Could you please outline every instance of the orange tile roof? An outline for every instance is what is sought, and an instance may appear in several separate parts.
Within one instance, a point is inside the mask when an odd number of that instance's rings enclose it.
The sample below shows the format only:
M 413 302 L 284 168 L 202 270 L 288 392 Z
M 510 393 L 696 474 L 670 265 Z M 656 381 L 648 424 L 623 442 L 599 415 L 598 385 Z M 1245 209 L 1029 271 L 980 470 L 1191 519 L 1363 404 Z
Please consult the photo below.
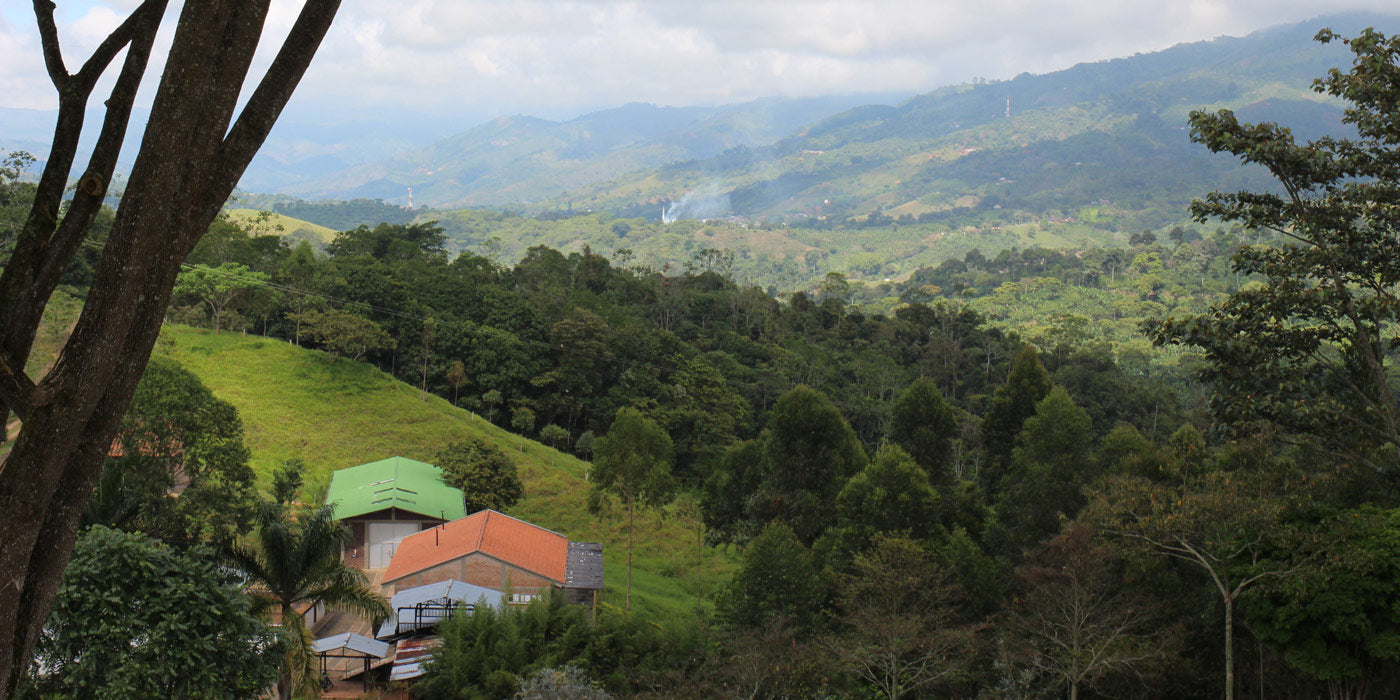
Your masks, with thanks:
M 568 544 L 568 538 L 554 532 L 492 510 L 483 510 L 466 517 L 404 537 L 398 546 L 383 579 L 386 583 L 473 553 L 480 552 L 562 584 L 565 580 Z

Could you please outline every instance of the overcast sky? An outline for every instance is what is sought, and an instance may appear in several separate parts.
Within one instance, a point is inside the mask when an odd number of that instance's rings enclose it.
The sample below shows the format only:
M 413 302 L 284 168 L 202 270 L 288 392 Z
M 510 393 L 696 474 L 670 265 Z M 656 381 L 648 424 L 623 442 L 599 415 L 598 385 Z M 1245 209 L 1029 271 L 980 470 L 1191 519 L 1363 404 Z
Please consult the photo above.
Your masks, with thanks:
M 1260 28 L 1348 10 L 1395 11 L 1395 0 L 1171 0 L 1163 3 L 1140 0 L 845 0 L 533 1 L 511 0 L 347 0 L 293 103 L 297 111 L 403 109 L 434 116 L 458 115 L 469 122 L 512 112 L 558 119 L 635 100 L 666 105 L 721 104 L 772 95 L 798 96 L 893 91 L 916 93 L 978 77 L 1008 78 L 1025 71 L 1040 73 L 1222 35 L 1241 35 Z M 54 108 L 56 101 L 43 69 L 29 0 L 0 0 L 0 107 Z M 136 4 L 136 0 L 57 0 L 61 34 L 71 68 Z M 287 32 L 299 1 L 275 0 L 267 38 Z M 154 70 L 147 79 L 147 95 L 156 82 Z M 173 24 L 178 8 L 170 8 L 166 24 Z

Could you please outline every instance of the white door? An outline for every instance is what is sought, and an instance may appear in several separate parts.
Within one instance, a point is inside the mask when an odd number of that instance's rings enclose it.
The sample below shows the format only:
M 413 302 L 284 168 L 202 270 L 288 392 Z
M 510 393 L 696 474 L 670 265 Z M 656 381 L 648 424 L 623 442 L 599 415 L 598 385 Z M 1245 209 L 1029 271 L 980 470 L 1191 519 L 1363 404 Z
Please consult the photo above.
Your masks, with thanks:
M 368 526 L 367 535 L 369 554 L 369 568 L 382 568 L 388 566 L 399 542 L 405 537 L 419 531 L 420 525 L 415 522 L 370 522 Z

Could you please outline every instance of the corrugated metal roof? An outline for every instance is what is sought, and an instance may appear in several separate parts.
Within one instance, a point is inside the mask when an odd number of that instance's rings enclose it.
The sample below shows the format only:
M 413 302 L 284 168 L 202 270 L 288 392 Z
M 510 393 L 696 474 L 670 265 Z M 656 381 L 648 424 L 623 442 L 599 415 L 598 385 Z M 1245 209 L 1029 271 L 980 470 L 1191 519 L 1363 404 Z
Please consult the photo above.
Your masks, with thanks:
M 603 554 L 603 547 L 600 543 L 570 542 L 568 548 L 565 581 L 565 588 L 604 589 Z
M 394 663 L 390 675 L 390 681 L 409 680 L 424 675 L 426 663 L 431 659 L 432 652 L 443 643 L 440 637 L 430 637 L 430 638 L 402 640 L 397 643 Z
M 362 635 L 351 633 L 345 633 L 321 639 L 317 639 L 313 645 L 313 650 L 317 653 L 323 653 L 341 649 L 346 649 L 365 654 L 377 658 L 382 658 L 388 655 L 391 645 Z
M 342 519 L 395 508 L 426 516 L 450 521 L 463 517 L 465 513 L 463 495 L 460 490 L 443 483 L 441 470 L 433 465 L 397 456 L 383 460 L 334 471 L 324 502 L 335 504 L 335 518 Z
M 434 624 L 443 619 L 429 612 L 427 617 L 415 618 L 414 610 L 408 609 L 420 604 L 440 603 L 449 607 L 458 603 L 477 604 L 484 598 L 489 605 L 504 608 L 507 604 L 506 597 L 503 592 L 452 579 L 439 582 L 397 591 L 391 598 L 390 606 L 397 614 L 397 619 L 392 617 L 384 622 L 378 630 L 377 637 L 384 638 Z
M 466 517 L 402 538 L 383 578 L 383 583 L 389 583 L 431 567 L 477 552 L 481 552 L 560 584 L 565 580 L 568 539 L 560 534 L 492 510 L 483 510 Z

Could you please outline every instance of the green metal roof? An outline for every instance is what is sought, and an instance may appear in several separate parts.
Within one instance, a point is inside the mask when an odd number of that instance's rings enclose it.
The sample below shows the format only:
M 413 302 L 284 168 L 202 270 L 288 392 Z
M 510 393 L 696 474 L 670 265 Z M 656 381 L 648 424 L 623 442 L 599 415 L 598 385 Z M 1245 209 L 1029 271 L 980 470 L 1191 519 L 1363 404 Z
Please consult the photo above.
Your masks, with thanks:
M 448 521 L 456 520 L 465 516 L 463 492 L 442 482 L 441 470 L 433 465 L 397 456 L 391 458 L 334 471 L 326 497 L 326 503 L 335 503 L 335 518 L 342 519 L 394 508 Z

